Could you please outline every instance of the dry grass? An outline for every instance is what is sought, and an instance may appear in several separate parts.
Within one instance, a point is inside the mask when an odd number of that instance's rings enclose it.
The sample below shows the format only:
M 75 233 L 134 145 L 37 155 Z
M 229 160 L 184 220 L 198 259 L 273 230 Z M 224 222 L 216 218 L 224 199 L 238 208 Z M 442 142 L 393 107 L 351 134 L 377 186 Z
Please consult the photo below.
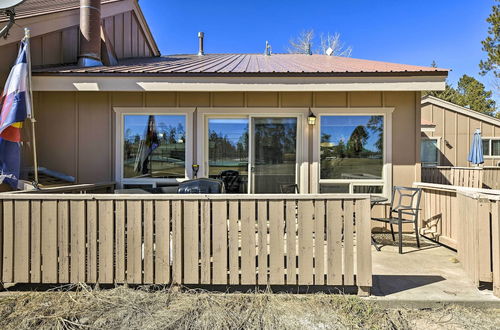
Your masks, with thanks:
M 123 287 L 107 290 L 93 290 L 85 286 L 80 286 L 73 290 L 60 290 L 51 292 L 7 293 L 0 295 L 0 329 L 30 329 L 34 328 L 51 329 L 123 329 L 197 329 L 341 329 L 364 328 L 382 329 L 475 328 L 493 329 L 500 327 L 500 311 L 479 311 L 458 307 L 445 307 L 438 310 L 386 310 L 353 296 L 318 294 L 299 295 L 262 293 L 237 294 L 233 293 L 211 293 L 200 291 L 178 292 L 166 289 L 151 290 L 147 288 L 129 289 Z

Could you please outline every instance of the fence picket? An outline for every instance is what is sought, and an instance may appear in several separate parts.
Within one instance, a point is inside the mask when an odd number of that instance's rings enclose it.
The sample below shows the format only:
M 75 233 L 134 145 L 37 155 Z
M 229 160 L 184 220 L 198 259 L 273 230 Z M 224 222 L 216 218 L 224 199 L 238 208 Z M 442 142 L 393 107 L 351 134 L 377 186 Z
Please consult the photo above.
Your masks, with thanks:
M 70 255 L 69 250 L 69 228 L 68 201 L 58 201 L 57 209 L 58 227 L 58 244 L 59 266 L 59 274 L 58 278 L 60 283 L 69 283 L 69 259 Z
M 41 201 L 42 211 L 42 219 L 41 223 L 43 234 L 41 237 L 42 267 L 42 283 L 49 283 L 53 284 L 58 283 L 58 239 L 57 207 L 57 201 L 48 200 L 50 201 Z
M 30 219 L 29 214 L 29 201 L 15 201 L 14 206 L 14 282 L 21 283 L 28 283 L 30 278 L 29 269 L 29 242 L 30 238 L 29 223 Z
M 235 285 L 240 283 L 239 280 L 239 232 L 240 234 L 239 225 L 239 204 L 237 200 L 230 200 L 229 203 L 229 262 L 229 284 Z
M 325 204 L 323 200 L 315 200 L 314 219 L 315 226 L 314 229 L 315 234 L 314 245 L 315 273 L 315 285 L 324 285 L 325 279 L 325 271 L 324 266 L 325 260 L 325 255 L 324 251 L 325 247 Z
M 31 252 L 30 257 L 30 267 L 31 273 L 30 282 L 35 283 L 41 283 L 41 217 L 41 201 L 31 201 L 31 239 L 30 248 Z M 0 238 L 1 236 L 1 228 L 0 230 Z M 1 260 L 0 262 L 0 270 L 1 268 Z M 1 251 L 0 253 L 0 259 L 1 257 Z M 1 221 L 0 224 L 1 227 Z
M 142 208 L 141 201 L 136 201 L 132 200 L 127 202 L 126 206 L 127 210 L 127 261 L 126 266 L 127 282 L 131 284 L 142 284 Z M 101 217 L 100 222 L 103 220 Z
M 87 264 L 87 283 L 97 283 L 97 247 L 98 239 L 97 216 L 97 201 L 87 201 Z M 117 254 L 116 261 L 117 264 L 125 259 L 123 258 L 121 261 L 119 256 Z M 115 276 L 118 277 L 119 272 L 116 272 Z
M 115 202 L 115 242 L 114 240 L 115 247 L 115 256 L 116 260 L 115 265 L 115 283 L 125 283 L 126 281 L 126 218 L 125 201 L 121 200 Z
M 143 217 L 144 239 L 143 249 L 144 251 L 143 256 L 144 274 L 143 273 L 144 280 L 143 278 L 144 283 L 154 283 L 154 241 L 153 243 L 154 235 L 154 231 L 153 224 L 154 226 L 153 211 L 153 201 L 143 201 Z
M 228 284 L 227 271 L 227 205 L 226 201 L 212 201 L 212 210 L 213 242 L 212 240 L 213 248 L 213 273 L 212 284 Z
M 184 225 L 183 229 L 184 239 L 184 243 L 187 248 L 184 251 L 183 260 L 184 258 L 184 268 L 183 272 L 184 276 L 183 283 L 188 284 L 193 284 L 198 283 L 199 279 L 198 256 L 198 201 L 184 201 Z
M 267 274 L 268 276 L 268 262 L 267 258 L 268 254 L 267 247 L 268 249 L 268 241 L 267 239 L 268 233 L 267 206 L 267 201 L 263 200 L 259 200 L 257 203 L 257 207 L 258 237 L 257 245 L 258 255 L 258 285 L 267 285 L 268 283 Z
M 202 206 L 201 221 L 201 281 L 202 284 L 211 284 L 211 219 L 211 202 L 207 200 L 202 201 L 201 208 Z
M 313 213 L 313 204 L 312 200 L 302 200 L 298 202 L 298 215 L 299 243 L 298 241 L 299 249 L 299 285 L 310 285 L 314 284 L 313 277 L 313 221 L 312 217 Z
M 256 254 L 256 239 L 255 237 L 256 233 L 255 226 L 256 221 L 255 214 L 255 200 L 243 200 L 241 203 L 241 246 L 242 244 L 241 253 L 241 285 L 252 285 L 257 284 L 256 279 L 256 266 L 255 262 Z
M 85 201 L 70 201 L 70 220 L 71 236 L 70 251 L 71 255 L 70 262 L 70 279 L 72 283 L 86 283 L 86 255 L 85 251 L 86 247 L 86 239 L 85 224 L 86 220 L 85 213 Z
M 354 235 L 353 237 L 354 232 L 353 211 L 354 208 L 353 201 L 348 200 L 344 202 L 344 248 L 343 252 L 344 276 L 344 285 L 355 285 L 354 276 Z M 359 217 L 360 215 L 357 211 L 355 216 Z
M 113 201 L 99 201 L 98 208 L 99 209 L 98 214 L 99 219 L 98 222 L 98 238 L 99 242 L 98 247 L 98 252 L 99 258 L 98 263 L 98 282 L 102 284 L 110 284 L 114 282 L 113 261 L 113 249 L 114 219 Z M 140 254 L 140 244 L 137 250 Z M 140 232 L 140 225 L 139 230 Z
M 327 275 L 327 285 L 342 285 L 342 210 L 340 201 L 327 201 Z
M 269 267 L 270 275 L 269 282 L 274 285 L 281 285 L 285 284 L 284 273 L 284 206 L 284 202 L 280 200 L 276 201 L 269 201 L 269 233 L 270 247 L 269 251 L 270 255 L 270 263 Z
M 171 244 L 170 235 L 170 206 L 168 201 L 156 201 L 155 204 L 155 284 L 167 284 L 170 280 L 170 248 Z
M 286 270 L 286 284 L 291 285 L 297 284 L 297 230 L 296 207 L 296 201 L 292 200 L 287 200 L 285 204 L 286 206 Z

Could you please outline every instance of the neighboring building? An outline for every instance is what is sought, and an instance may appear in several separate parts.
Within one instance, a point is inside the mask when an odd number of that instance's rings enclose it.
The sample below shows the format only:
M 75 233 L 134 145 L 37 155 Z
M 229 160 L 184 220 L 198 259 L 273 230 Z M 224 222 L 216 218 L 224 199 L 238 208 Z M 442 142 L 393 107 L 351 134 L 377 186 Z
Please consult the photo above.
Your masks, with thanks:
M 467 161 L 470 146 L 472 141 L 472 137 L 476 129 L 481 129 L 483 140 L 484 157 L 485 161 L 484 166 L 500 166 L 500 120 L 491 116 L 448 102 L 432 96 L 426 96 L 422 98 L 422 108 L 421 112 L 422 118 L 421 124 L 422 128 L 421 155 L 422 166 L 450 166 L 463 167 L 474 166 Z
M 34 102 L 37 120 L 38 157 L 41 166 L 75 177 L 77 182 L 96 182 L 113 180 L 124 187 L 170 185 L 194 177 L 193 165 L 199 165 L 198 177 L 213 177 L 229 173 L 238 175 L 238 183 L 234 190 L 243 193 L 279 193 L 284 184 L 297 184 L 300 193 L 358 193 L 369 192 L 389 195 L 392 185 L 411 185 L 420 179 L 420 90 L 442 90 L 449 70 L 322 55 L 273 54 L 221 54 L 157 56 L 157 49 L 138 8 L 136 0 L 122 1 L 103 1 L 103 8 L 127 4 L 129 11 L 109 13 L 103 21 L 109 40 L 107 44 L 117 55 L 119 64 L 93 67 L 80 67 L 75 65 L 78 53 L 74 38 L 69 41 L 63 37 L 65 29 L 76 31 L 77 18 L 72 19 L 72 25 L 49 32 L 60 37 L 50 38 L 55 46 L 44 48 L 46 42 L 42 41 L 34 56 L 41 56 L 36 63 L 46 65 L 33 70 Z M 14 34 L 1 45 L 15 50 L 18 34 Z M 316 116 L 316 124 L 307 123 L 311 113 Z M 150 157 L 144 157 L 146 148 L 155 149 Z M 124 46 L 139 45 L 142 52 Z M 8 66 L 5 62 L 0 69 L 7 71 Z M 132 10 L 136 19 L 128 19 Z M 37 35 L 37 28 L 32 28 L 33 35 Z M 58 15 L 70 15 L 68 10 Z M 78 14 L 75 8 L 71 17 Z

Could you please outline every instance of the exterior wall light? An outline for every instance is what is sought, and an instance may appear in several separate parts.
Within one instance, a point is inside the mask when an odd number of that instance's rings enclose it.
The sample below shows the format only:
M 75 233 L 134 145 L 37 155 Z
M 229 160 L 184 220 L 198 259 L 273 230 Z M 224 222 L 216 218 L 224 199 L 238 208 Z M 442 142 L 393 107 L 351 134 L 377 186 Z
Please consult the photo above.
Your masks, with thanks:
M 316 117 L 311 111 L 307 118 L 308 124 L 311 125 L 315 125 L 316 123 Z

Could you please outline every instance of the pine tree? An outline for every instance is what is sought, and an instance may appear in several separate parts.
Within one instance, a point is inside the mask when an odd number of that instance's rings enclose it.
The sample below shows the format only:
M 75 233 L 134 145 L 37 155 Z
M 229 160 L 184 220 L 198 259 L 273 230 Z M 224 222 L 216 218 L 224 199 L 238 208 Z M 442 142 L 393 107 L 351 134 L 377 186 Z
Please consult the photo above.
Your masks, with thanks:
M 487 59 L 484 61 L 482 60 L 479 65 L 481 70 L 481 74 L 485 75 L 489 72 L 493 72 L 496 78 L 500 78 L 500 73 L 499 69 L 500 61 L 500 5 L 498 4 L 492 7 L 492 12 L 487 19 L 487 21 L 490 25 L 488 29 L 488 35 L 486 39 L 482 41 L 483 49 L 487 54 Z M 500 0 L 496 0 L 498 3 Z

